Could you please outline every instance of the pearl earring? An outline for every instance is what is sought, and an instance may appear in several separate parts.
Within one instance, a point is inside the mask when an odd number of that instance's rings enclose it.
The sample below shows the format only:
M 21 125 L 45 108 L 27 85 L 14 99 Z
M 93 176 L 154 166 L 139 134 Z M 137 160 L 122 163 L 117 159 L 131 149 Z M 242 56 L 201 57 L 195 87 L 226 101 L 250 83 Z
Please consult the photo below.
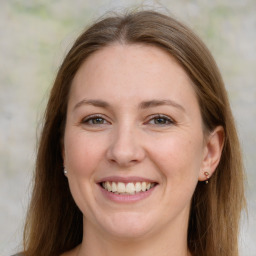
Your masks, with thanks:
M 68 172 L 67 171 L 65 168 L 63 171 L 65 176 L 66 176 Z

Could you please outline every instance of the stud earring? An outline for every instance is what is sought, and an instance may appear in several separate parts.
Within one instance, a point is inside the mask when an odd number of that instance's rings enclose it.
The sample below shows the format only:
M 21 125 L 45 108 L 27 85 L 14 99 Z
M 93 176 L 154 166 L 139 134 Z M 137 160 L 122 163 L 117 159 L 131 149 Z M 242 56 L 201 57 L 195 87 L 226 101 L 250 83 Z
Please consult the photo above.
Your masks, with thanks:
M 209 178 L 209 174 L 210 176 L 209 172 L 205 171 L 204 174 L 206 177 L 205 183 L 208 184 L 209 180 L 208 182 Z
M 65 176 L 67 176 L 67 170 L 65 168 L 63 171 Z

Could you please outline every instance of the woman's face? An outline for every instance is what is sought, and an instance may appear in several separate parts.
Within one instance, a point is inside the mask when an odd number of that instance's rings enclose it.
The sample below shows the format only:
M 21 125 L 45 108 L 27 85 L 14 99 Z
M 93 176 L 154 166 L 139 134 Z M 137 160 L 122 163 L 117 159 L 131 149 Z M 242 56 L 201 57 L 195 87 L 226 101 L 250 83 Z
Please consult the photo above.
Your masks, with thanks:
M 187 227 L 191 198 L 202 170 L 206 151 L 199 105 L 191 81 L 179 64 L 169 55 L 161 49 L 152 46 L 140 45 L 124 45 L 116 44 L 104 48 L 91 55 L 83 64 L 78 71 L 73 81 L 69 98 L 63 150 L 64 165 L 68 172 L 67 176 L 72 194 L 76 203 L 84 215 L 86 228 L 116 237 L 130 238 L 147 236 L 165 230 L 179 232 Z

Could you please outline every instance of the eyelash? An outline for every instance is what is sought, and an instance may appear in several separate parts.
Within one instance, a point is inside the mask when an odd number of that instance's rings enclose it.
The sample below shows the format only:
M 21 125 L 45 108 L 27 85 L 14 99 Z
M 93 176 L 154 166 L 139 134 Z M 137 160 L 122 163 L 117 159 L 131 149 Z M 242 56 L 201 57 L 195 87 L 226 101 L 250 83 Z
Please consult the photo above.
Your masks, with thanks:
M 169 117 L 165 115 L 159 114 L 155 115 L 154 115 L 150 117 L 149 121 L 147 121 L 148 124 L 149 122 L 150 121 L 160 119 L 164 120 L 166 122 L 168 122 L 163 124 L 158 124 L 154 123 L 153 125 L 167 126 L 170 125 L 175 124 L 175 121 Z
M 96 115 L 92 115 L 87 117 L 83 119 L 81 123 L 83 124 L 94 125 L 102 125 L 102 123 L 98 124 L 89 123 L 92 122 L 94 120 L 100 119 L 103 120 L 104 123 L 106 121 L 104 117 L 98 114 Z
M 81 123 L 83 124 L 90 125 L 102 125 L 107 124 L 104 122 L 108 122 L 102 115 L 96 114 L 98 115 L 92 115 L 87 117 L 83 119 Z M 166 126 L 170 125 L 175 124 L 175 121 L 169 117 L 165 115 L 159 114 L 151 116 L 149 120 L 145 122 L 145 124 L 149 123 L 150 124 L 150 121 L 162 119 L 165 123 L 163 124 L 157 124 L 155 123 L 150 125 L 153 125 Z M 103 120 L 101 121 L 105 123 L 91 123 L 95 120 L 97 120 L 98 119 Z

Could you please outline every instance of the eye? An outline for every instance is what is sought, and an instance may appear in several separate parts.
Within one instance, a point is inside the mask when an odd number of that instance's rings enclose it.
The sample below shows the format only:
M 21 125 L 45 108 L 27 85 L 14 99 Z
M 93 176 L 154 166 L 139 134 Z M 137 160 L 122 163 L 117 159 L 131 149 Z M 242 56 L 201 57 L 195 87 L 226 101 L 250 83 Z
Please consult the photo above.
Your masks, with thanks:
M 157 114 L 159 115 L 156 115 L 152 117 L 151 118 L 148 123 L 153 125 L 157 125 L 162 126 L 174 124 L 174 122 L 170 117 L 163 115 Z
M 92 115 L 94 116 L 89 116 L 85 118 L 82 120 L 82 124 L 91 125 L 101 125 L 108 124 L 109 122 L 105 120 L 102 116 L 98 115 Z

